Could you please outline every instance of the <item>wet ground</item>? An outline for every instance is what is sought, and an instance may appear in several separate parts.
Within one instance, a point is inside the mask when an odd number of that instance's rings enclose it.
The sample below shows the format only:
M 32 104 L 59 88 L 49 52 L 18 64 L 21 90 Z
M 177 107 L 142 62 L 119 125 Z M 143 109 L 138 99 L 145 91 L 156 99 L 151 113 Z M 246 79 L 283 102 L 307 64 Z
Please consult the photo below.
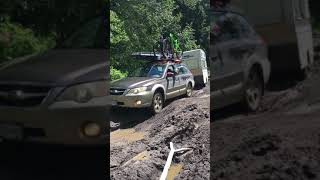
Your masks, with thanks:
M 306 79 L 302 81 L 295 80 L 294 78 L 281 79 L 270 81 L 277 84 L 269 84 L 268 89 L 260 110 L 254 114 L 245 114 L 235 105 L 220 110 L 212 117 L 216 120 L 211 124 L 211 146 L 213 146 L 211 153 L 211 179 L 217 180 L 224 179 L 231 180 L 235 179 L 242 180 L 252 179 L 261 180 L 289 180 L 320 179 L 320 135 L 319 131 L 320 125 L 320 62 L 317 55 L 316 60 Z
M 210 161 L 209 163 L 210 149 L 209 138 L 210 134 L 209 95 L 209 85 L 205 88 L 195 90 L 191 98 L 180 97 L 170 101 L 160 114 L 153 116 L 146 110 L 120 109 L 112 112 L 112 119 L 115 123 L 119 123 L 118 129 L 111 132 L 110 155 L 110 161 L 111 179 L 159 179 L 170 150 L 169 143 L 173 142 L 175 148 L 190 147 L 193 149 L 184 153 L 175 155 L 168 175 L 168 179 L 209 179 Z

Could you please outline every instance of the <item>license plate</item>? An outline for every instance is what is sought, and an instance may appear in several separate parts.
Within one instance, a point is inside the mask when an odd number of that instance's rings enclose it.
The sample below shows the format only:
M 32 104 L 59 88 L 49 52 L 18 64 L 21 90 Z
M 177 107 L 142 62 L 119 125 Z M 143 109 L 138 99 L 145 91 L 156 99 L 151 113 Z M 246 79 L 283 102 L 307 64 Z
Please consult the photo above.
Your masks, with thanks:
M 116 101 L 112 101 L 111 104 L 112 106 L 116 106 L 118 103 Z
M 23 137 L 23 131 L 21 127 L 15 125 L 1 124 L 0 125 L 0 137 L 5 138 L 3 139 L 14 140 L 21 140 Z

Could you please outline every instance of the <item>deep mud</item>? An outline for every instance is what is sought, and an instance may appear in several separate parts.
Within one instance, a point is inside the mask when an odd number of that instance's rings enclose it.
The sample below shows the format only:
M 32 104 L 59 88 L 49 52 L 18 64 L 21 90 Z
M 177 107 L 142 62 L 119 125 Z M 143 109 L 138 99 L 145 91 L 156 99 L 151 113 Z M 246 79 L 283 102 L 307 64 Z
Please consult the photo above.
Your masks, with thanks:
M 313 67 L 311 68 L 306 80 L 294 82 L 292 87 L 281 90 L 269 90 L 266 94 L 260 110 L 257 114 L 240 117 L 229 117 L 215 122 L 211 124 L 211 146 L 213 147 L 211 151 L 211 179 L 216 180 L 252 180 L 287 180 L 320 179 L 320 107 L 320 63 L 318 57 Z
M 319 117 L 320 113 L 315 113 L 308 115 L 267 115 L 260 117 L 232 121 L 222 121 L 212 124 L 212 136 L 211 144 L 214 148 L 212 150 L 211 179 L 257 179 L 261 180 L 284 179 L 290 180 L 297 179 L 320 179 L 320 135 L 319 131 L 320 125 Z
M 267 91 L 266 96 L 265 94 L 264 100 L 260 109 L 260 113 L 263 112 L 276 112 L 287 111 L 295 108 L 300 105 L 304 103 L 313 104 L 320 100 L 320 62 L 318 58 L 313 64 L 315 65 L 308 70 L 308 74 L 306 80 L 302 81 L 292 80 L 291 79 L 285 81 L 295 81 L 291 84 L 296 84 L 288 89 L 286 89 L 279 91 Z M 284 81 L 279 83 L 285 83 Z
M 175 153 L 169 174 L 168 179 L 174 178 L 177 179 L 209 179 L 210 163 L 210 139 L 209 87 L 196 90 L 192 98 L 183 98 L 172 101 L 163 109 L 163 111 L 155 116 L 151 116 L 142 110 L 133 112 L 127 109 L 127 120 L 118 113 L 124 113 L 120 111 L 113 113 L 113 119 L 116 123 L 125 124 L 124 129 L 116 130 L 111 133 L 110 158 L 111 179 L 159 179 L 170 151 L 169 143 L 173 142 L 175 148 L 191 147 L 193 150 L 182 153 Z M 145 115 L 145 120 L 138 123 L 131 123 L 135 112 L 139 116 Z M 126 134 L 120 142 L 114 142 L 114 138 L 118 138 L 122 131 L 128 131 L 128 128 L 130 128 L 131 135 Z M 131 138 L 142 134 L 144 134 L 143 138 L 135 141 L 128 141 L 137 138 Z

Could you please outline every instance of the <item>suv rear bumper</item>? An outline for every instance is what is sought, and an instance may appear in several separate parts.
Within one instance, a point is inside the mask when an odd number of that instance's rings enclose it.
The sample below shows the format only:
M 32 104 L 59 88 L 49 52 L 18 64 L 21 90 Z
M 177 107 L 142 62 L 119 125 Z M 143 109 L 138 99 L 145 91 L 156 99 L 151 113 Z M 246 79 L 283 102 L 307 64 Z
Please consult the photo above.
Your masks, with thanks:
M 3 137 L 2 138 L 10 140 L 31 142 L 52 144 L 75 145 L 104 145 L 107 143 L 108 133 L 108 122 L 107 117 L 108 109 L 106 97 L 102 97 L 98 98 L 95 98 L 88 103 L 80 104 L 73 102 L 63 102 L 55 103 L 47 107 L 28 108 L 8 107 L 0 107 L 0 125 L 16 126 L 22 130 L 22 137 L 17 139 L 13 138 Z M 83 127 L 88 123 L 95 123 L 101 127 L 101 132 L 99 136 L 95 137 L 88 137 L 84 135 Z M 102 105 L 101 102 L 105 102 Z

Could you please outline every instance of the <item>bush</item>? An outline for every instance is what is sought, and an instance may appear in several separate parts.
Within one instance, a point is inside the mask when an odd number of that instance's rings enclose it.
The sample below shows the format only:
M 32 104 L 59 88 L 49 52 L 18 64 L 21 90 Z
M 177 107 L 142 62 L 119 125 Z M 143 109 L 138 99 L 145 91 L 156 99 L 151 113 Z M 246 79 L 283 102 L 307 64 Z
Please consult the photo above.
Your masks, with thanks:
M 45 37 L 37 37 L 31 29 L 23 27 L 19 24 L 12 23 L 8 18 L 4 18 L 0 25 L 0 62 L 31 54 L 40 53 L 55 46 L 55 36 L 52 34 Z
M 110 68 L 111 78 L 112 81 L 121 79 L 127 77 L 127 72 L 124 73 L 119 70 L 116 69 L 111 66 Z

